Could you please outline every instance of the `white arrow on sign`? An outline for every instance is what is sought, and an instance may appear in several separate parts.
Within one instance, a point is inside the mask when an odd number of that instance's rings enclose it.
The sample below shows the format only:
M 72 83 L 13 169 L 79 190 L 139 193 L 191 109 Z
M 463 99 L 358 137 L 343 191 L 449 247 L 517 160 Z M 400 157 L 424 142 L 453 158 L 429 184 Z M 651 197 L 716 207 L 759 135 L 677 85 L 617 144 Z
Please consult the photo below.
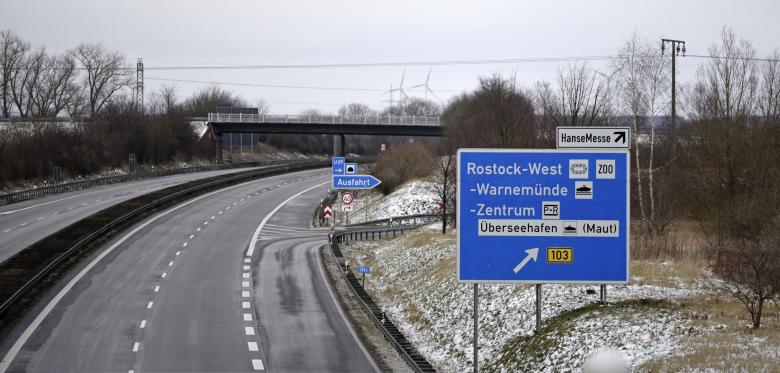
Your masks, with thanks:
M 533 258 L 534 262 L 537 260 L 539 248 L 532 248 L 524 251 L 528 254 L 513 270 L 516 274 L 517 273 Z

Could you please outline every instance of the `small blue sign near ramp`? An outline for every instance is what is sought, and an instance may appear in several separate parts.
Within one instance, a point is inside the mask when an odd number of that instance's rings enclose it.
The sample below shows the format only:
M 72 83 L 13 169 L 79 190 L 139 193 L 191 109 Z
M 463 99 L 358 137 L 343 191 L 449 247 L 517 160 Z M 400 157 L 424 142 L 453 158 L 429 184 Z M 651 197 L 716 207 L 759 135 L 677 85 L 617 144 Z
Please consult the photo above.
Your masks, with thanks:
M 357 267 L 357 272 L 360 273 L 369 273 L 372 271 L 371 267 L 364 266 L 361 266 Z
M 346 173 L 345 168 L 346 163 L 345 161 L 345 157 L 332 157 L 332 174 L 335 175 L 342 175 Z
M 458 154 L 457 207 L 458 259 L 458 280 L 464 282 L 574 283 L 624 283 L 628 281 L 629 239 L 629 153 L 623 150 L 550 150 L 472 149 L 459 149 Z

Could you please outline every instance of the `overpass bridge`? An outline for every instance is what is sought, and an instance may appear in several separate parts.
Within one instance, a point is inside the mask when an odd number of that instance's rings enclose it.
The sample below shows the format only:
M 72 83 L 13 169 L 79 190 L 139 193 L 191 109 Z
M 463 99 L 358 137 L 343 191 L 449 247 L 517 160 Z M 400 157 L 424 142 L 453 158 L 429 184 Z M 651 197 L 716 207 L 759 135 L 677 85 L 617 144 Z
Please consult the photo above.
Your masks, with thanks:
M 278 134 L 325 134 L 334 135 L 334 156 L 344 155 L 344 135 L 377 135 L 400 136 L 425 136 L 434 137 L 443 136 L 443 130 L 439 117 L 399 116 L 390 116 L 370 115 L 364 116 L 342 115 L 282 115 L 248 114 L 209 113 L 206 120 L 216 144 L 216 158 L 218 162 L 222 162 L 223 143 L 222 139 L 223 133 L 255 133 Z

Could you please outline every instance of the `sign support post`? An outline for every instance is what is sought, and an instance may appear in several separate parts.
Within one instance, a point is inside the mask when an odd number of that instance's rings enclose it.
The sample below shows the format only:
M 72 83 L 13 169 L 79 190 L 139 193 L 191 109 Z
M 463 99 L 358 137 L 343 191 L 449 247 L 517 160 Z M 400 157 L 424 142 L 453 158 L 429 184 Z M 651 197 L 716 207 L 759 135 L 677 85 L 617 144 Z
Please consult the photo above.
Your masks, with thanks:
M 541 327 L 541 320 L 542 298 L 542 284 L 535 284 L 536 304 L 536 316 L 535 314 L 536 320 L 536 333 L 539 334 Z
M 474 322 L 474 334 L 473 345 L 474 373 L 479 373 L 478 352 L 478 310 L 479 306 L 478 289 L 478 284 L 474 282 L 473 287 L 473 292 L 474 316 L 473 314 Z
M 365 290 L 365 277 L 366 277 L 365 273 L 366 272 L 362 273 L 362 285 L 361 285 Z
M 600 286 L 600 302 L 602 305 L 606 305 L 607 301 L 606 300 L 607 297 L 606 292 L 606 286 L 607 285 L 603 284 L 601 285 Z

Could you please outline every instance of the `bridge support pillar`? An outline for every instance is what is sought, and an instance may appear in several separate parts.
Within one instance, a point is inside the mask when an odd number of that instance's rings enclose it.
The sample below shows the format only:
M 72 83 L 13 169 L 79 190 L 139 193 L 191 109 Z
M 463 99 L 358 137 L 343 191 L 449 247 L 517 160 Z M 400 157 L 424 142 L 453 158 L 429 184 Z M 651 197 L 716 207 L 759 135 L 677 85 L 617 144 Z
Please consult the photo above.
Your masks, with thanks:
M 223 138 L 222 134 L 216 134 L 214 135 L 215 145 L 215 162 L 219 164 L 223 164 Z
M 342 134 L 336 134 L 335 136 L 334 134 L 333 155 L 335 157 L 341 157 L 345 156 L 346 152 L 346 145 L 345 136 Z

